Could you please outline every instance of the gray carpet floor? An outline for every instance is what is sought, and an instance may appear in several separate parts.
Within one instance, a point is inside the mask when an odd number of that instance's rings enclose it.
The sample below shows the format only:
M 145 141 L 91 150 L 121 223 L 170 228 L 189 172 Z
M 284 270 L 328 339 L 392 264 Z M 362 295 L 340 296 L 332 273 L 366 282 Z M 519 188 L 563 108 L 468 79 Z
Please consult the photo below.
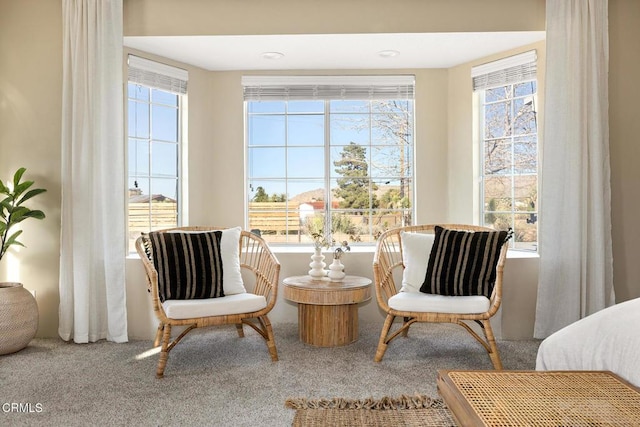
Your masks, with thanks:
M 481 346 L 458 325 L 417 324 L 412 326 L 408 338 L 398 338 L 391 343 L 381 364 L 373 362 L 381 325 L 361 324 L 359 340 L 351 345 L 335 348 L 318 348 L 305 345 L 298 340 L 297 324 L 273 324 L 280 360 L 272 363 L 263 340 L 248 327 L 245 338 L 238 338 L 234 327 L 216 327 L 192 332 L 171 352 L 164 379 L 154 378 L 158 354 L 146 355 L 153 344 L 149 341 L 134 341 L 124 344 L 102 342 L 79 345 L 55 339 L 35 339 L 26 349 L 11 355 L 0 356 L 0 426 L 85 426 L 98 425 L 121 426 L 290 426 L 295 412 L 283 406 L 287 398 L 305 397 L 310 399 L 339 397 L 357 399 L 419 393 L 438 398 L 436 379 L 438 369 L 492 369 L 489 357 Z M 502 341 L 498 343 L 505 369 L 534 369 L 539 340 L 525 341 Z

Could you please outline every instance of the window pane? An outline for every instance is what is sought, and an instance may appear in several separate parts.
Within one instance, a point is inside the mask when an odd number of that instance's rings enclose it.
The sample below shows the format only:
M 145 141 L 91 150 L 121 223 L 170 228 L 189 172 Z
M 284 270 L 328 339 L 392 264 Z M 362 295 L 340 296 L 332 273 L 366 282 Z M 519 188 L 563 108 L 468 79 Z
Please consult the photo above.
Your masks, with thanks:
M 515 138 L 514 141 L 514 173 L 519 174 L 537 174 L 537 136 L 527 136 L 529 137 Z
M 484 210 L 488 212 L 511 211 L 512 207 L 512 183 L 510 177 L 486 177 L 484 183 Z
M 248 194 L 249 202 L 253 202 L 260 203 L 274 201 L 286 201 L 287 197 L 286 195 L 287 191 L 286 182 L 283 178 L 282 180 L 249 180 L 249 189 Z
M 149 138 L 149 104 L 129 100 L 128 107 L 128 135 L 132 137 L 145 138 Z
M 405 144 L 411 139 L 412 131 L 407 117 L 402 114 L 375 114 L 371 116 L 372 128 L 372 137 L 371 135 L 372 144 L 381 145 L 394 145 Z
M 511 86 L 496 87 L 498 88 L 487 89 L 485 92 L 485 102 L 488 103 L 492 102 L 506 99 L 511 97 Z
M 247 111 L 250 113 L 284 113 L 286 103 L 282 101 L 255 101 L 247 103 Z
M 288 134 L 287 145 L 291 146 L 298 145 L 311 146 L 313 145 L 322 147 L 324 144 L 324 135 L 325 131 L 324 126 L 324 115 L 289 115 L 287 123 L 288 127 L 287 128 Z
M 177 181 L 174 177 L 173 179 L 167 178 L 152 178 L 150 181 L 150 193 L 154 201 L 164 201 L 167 199 L 171 199 L 171 201 L 176 202 L 177 200 Z
M 155 140 L 160 140 L 174 142 L 178 142 L 178 110 L 173 107 L 168 107 L 156 105 L 152 105 L 152 114 L 153 118 L 152 123 L 152 135 Z
M 411 186 L 412 181 L 409 179 L 400 179 L 398 180 L 388 180 L 384 181 L 378 180 L 374 180 L 374 186 L 377 188 L 376 193 L 376 200 L 378 200 L 377 208 L 381 210 L 389 210 L 406 209 L 411 208 L 412 198 Z
M 285 116 L 281 115 L 270 115 L 258 116 L 254 115 L 249 117 L 248 129 L 250 145 L 285 145 Z
M 537 177 L 533 174 L 528 176 L 518 176 L 514 177 L 514 203 L 516 211 L 522 211 L 533 212 L 537 210 Z
M 412 102 L 408 100 L 375 100 L 371 102 L 371 111 L 374 113 L 408 113 Z
M 537 81 L 530 81 L 528 82 L 519 83 L 514 85 L 514 96 L 518 96 L 531 95 L 537 92 Z
M 496 230 L 505 231 L 509 229 L 509 228 L 513 228 L 512 223 L 512 218 L 513 218 L 511 214 L 485 212 L 484 222 L 485 226 L 491 227 Z
M 411 160 L 412 160 L 411 149 L 407 146 L 390 146 L 386 147 L 372 146 L 371 173 L 371 177 L 408 177 L 412 175 Z
M 369 178 L 351 177 L 345 177 L 331 180 L 332 207 L 336 207 L 340 209 L 364 209 L 377 208 L 379 202 L 376 194 L 377 186 L 373 184 Z
M 485 118 L 484 116 L 485 124 L 484 135 L 485 139 L 505 137 L 511 135 L 511 102 L 501 102 L 499 103 L 492 104 L 485 106 Z
M 331 115 L 330 129 L 331 137 L 331 145 L 347 145 L 351 143 L 366 144 L 368 145 L 370 140 L 370 131 L 369 127 L 370 121 L 368 115 L 340 114 Z
M 536 133 L 536 116 L 533 110 L 533 97 L 531 96 L 524 98 L 518 98 L 513 101 L 515 114 L 513 129 L 513 135 L 523 135 Z
M 151 174 L 154 176 L 163 176 L 176 177 L 178 174 L 178 145 L 174 143 L 157 142 L 155 140 L 152 144 L 152 166 Z
M 324 203 L 327 198 L 323 179 L 298 179 L 296 180 L 289 180 L 287 183 L 287 192 L 289 200 L 304 203 L 312 203 L 315 209 L 324 209 Z M 319 204 L 315 202 L 323 202 Z
M 538 239 L 537 232 L 537 214 L 533 213 L 529 214 L 517 214 L 514 218 L 514 229 L 513 227 L 514 235 L 513 239 L 514 241 L 514 247 L 518 249 L 533 250 L 537 250 L 537 243 Z
M 324 101 L 288 101 L 287 107 L 288 113 L 315 113 L 324 114 Z
M 147 140 L 143 140 L 129 139 L 128 162 L 128 167 L 129 175 L 148 175 L 150 171 L 149 162 L 149 144 Z
M 151 203 L 150 224 L 151 230 L 157 230 L 175 227 L 178 225 L 177 210 L 177 206 L 175 200 L 167 200 L 163 201 L 154 201 Z
M 140 201 L 142 198 L 137 196 L 143 196 L 147 197 L 150 193 L 150 182 L 148 178 L 144 178 L 128 177 L 128 183 L 129 193 L 131 200 L 135 199 L 136 202 Z
M 152 89 L 152 98 L 154 103 L 161 104 L 176 107 L 178 106 L 178 95 L 160 90 L 156 89 Z
M 287 176 L 291 178 L 301 178 L 305 177 L 314 178 L 322 178 L 324 175 L 324 147 L 309 147 L 307 148 L 289 148 L 287 151 Z
M 286 165 L 285 148 L 281 147 L 254 147 L 249 149 L 248 153 L 249 169 L 250 176 L 258 178 L 265 178 L 269 177 L 278 178 L 282 178 L 286 176 Z
M 149 97 L 150 89 L 147 87 L 133 83 L 128 83 L 128 97 L 134 99 L 145 101 L 149 101 Z
M 323 210 L 314 208 L 307 204 L 301 205 L 300 206 L 299 214 L 301 219 L 301 231 L 300 242 L 304 243 L 313 244 L 312 234 L 320 234 L 324 235 L 325 219 L 325 215 Z
M 511 142 L 507 139 L 500 139 L 498 140 L 493 140 L 485 141 L 484 151 L 485 161 L 485 175 L 506 174 L 511 173 L 512 160 L 511 157 Z
M 330 113 L 349 112 L 364 113 L 368 113 L 370 109 L 369 101 L 347 100 L 331 100 L 330 103 Z
M 331 152 L 331 159 L 333 167 L 331 172 L 331 176 L 341 176 L 347 178 L 369 177 L 369 162 L 370 160 L 368 155 L 367 146 L 351 142 L 349 145 L 340 147 L 332 147 Z

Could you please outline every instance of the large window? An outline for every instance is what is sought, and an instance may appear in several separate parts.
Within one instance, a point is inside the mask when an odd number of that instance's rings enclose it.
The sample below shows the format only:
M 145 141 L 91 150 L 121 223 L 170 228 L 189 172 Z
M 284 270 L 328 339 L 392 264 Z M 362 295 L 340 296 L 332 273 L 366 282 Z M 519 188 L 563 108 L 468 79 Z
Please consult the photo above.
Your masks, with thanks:
M 391 227 L 411 224 L 413 216 L 413 98 L 405 93 L 394 92 L 381 99 L 362 95 L 362 88 L 350 97 L 342 85 L 339 89 L 323 87 L 327 93 L 322 99 L 302 99 L 305 95 L 268 100 L 248 99 L 246 103 L 247 189 L 247 222 L 250 229 L 257 230 L 268 241 L 274 243 L 310 243 L 312 233 L 321 233 L 334 241 L 373 243 L 381 232 Z M 309 87 L 318 98 L 319 88 Z M 367 88 L 365 93 L 376 92 Z
M 513 249 L 536 250 L 538 238 L 537 228 L 538 222 L 538 145 L 537 122 L 537 82 L 535 78 L 535 67 L 532 74 L 528 67 L 526 72 L 512 73 L 514 77 L 510 80 L 504 78 L 510 74 L 502 69 L 492 82 L 483 88 L 476 87 L 479 98 L 479 113 L 481 136 L 481 223 L 499 230 L 513 228 L 514 236 L 510 244 Z M 531 61 L 525 61 L 525 65 L 529 66 Z
M 134 241 L 141 233 L 164 228 L 174 227 L 180 224 L 180 205 L 181 193 L 180 188 L 183 93 L 169 86 L 158 83 L 157 75 L 147 73 L 142 76 L 130 72 L 127 90 L 128 138 L 128 222 L 129 250 L 134 251 Z M 162 78 L 170 82 L 170 78 L 163 74 Z

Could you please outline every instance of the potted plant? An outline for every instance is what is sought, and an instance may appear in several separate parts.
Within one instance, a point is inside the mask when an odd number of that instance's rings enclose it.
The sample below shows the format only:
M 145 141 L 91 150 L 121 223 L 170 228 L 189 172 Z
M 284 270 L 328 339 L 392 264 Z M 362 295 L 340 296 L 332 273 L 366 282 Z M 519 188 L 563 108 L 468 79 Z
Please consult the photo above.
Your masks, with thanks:
M 35 335 L 38 324 L 38 308 L 34 296 L 19 283 L 7 282 L 0 282 L 0 355 L 12 353 L 20 350 L 28 345 Z M 24 203 L 47 190 L 32 188 L 34 181 L 21 181 L 26 169 L 20 167 L 13 176 L 13 181 L 5 183 L 0 180 L 0 244 L 0 262 L 11 245 L 24 246 L 17 238 L 24 232 L 20 230 L 14 231 L 15 226 L 28 218 L 41 219 L 45 218 L 45 214 L 40 210 L 30 210 Z

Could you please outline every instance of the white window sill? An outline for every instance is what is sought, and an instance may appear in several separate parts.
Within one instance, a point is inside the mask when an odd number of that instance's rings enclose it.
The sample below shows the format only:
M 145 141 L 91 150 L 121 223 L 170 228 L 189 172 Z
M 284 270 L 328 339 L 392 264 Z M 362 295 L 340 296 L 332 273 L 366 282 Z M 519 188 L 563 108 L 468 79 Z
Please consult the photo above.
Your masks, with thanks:
M 271 251 L 276 254 L 280 253 L 303 254 L 311 254 L 314 252 L 314 248 L 311 246 L 294 246 L 292 245 L 288 246 L 284 245 L 280 246 L 270 245 Z M 350 253 L 375 253 L 375 245 L 366 245 L 364 246 L 351 246 Z M 325 255 L 331 254 L 334 251 L 330 249 L 323 249 L 322 252 Z

